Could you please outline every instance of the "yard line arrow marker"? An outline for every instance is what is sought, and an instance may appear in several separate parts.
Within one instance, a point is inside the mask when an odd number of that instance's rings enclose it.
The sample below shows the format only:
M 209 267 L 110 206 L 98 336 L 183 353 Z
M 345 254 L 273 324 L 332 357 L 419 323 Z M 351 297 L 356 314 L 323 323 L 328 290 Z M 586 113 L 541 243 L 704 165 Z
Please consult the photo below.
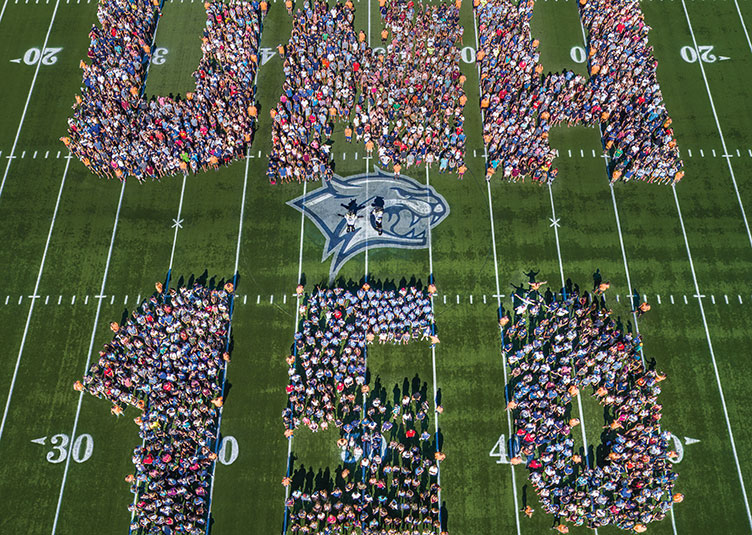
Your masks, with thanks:
M 41 445 L 45 445 L 46 439 L 47 437 L 45 436 L 43 437 L 31 440 L 32 443 L 40 444 Z
M 10 62 L 15 63 L 20 63 L 22 59 L 23 58 L 16 58 L 18 59 L 14 59 L 10 60 Z
M 718 60 L 721 61 L 723 61 L 731 59 L 730 57 L 724 56 L 718 56 Z
M 262 66 L 266 64 L 277 52 L 272 50 L 272 49 L 267 47 L 263 47 L 259 49 L 259 50 L 261 54 L 261 64 Z
M 697 443 L 701 442 L 700 441 L 699 439 L 696 439 L 684 436 L 685 442 L 685 444 L 689 445 Z

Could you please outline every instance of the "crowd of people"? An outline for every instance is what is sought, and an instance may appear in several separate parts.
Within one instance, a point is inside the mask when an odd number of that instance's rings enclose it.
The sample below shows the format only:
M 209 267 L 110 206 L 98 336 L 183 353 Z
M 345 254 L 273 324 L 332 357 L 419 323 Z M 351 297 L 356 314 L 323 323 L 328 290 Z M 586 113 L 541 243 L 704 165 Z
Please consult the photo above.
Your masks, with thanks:
M 92 365 L 82 382 L 77 382 L 74 387 L 113 402 L 112 412 L 119 416 L 127 405 L 143 411 L 135 420 L 144 443 L 134 450 L 135 475 L 126 477 L 136 498 L 130 508 L 134 515 L 131 528 L 134 533 L 168 535 L 174 534 L 201 535 L 206 531 L 212 464 L 216 458 L 217 421 L 222 401 L 222 385 L 225 362 L 230 359 L 226 351 L 233 286 L 229 283 L 222 289 L 210 289 L 197 284 L 190 288 L 178 288 L 163 292 L 160 283 L 156 293 L 137 308 L 124 325 L 110 324 L 115 336 L 100 352 L 98 362 Z
M 474 0 L 479 21 L 479 48 L 477 55 L 480 69 L 481 109 L 484 114 L 483 134 L 488 156 L 487 179 L 497 174 L 507 180 L 516 181 L 528 178 L 541 183 L 551 183 L 558 172 L 552 165 L 558 152 L 549 146 L 550 127 L 562 124 L 600 125 L 612 182 L 635 180 L 672 184 L 683 178 L 683 163 L 680 158 L 656 75 L 657 64 L 648 41 L 648 30 L 639 3 L 628 0 L 579 0 L 580 15 L 588 35 L 588 55 L 589 79 L 569 71 L 544 75 L 540 62 L 539 41 L 532 38 L 530 28 L 534 0 L 515 3 L 504 0 Z
M 289 514 L 288 532 L 298 534 L 326 533 L 340 535 L 357 532 L 369 535 L 403 535 L 444 533 L 442 529 L 438 479 L 439 463 L 445 456 L 436 447 L 435 436 L 429 432 L 431 408 L 425 384 L 416 377 L 410 385 L 406 378 L 402 386 L 395 385 L 390 396 L 377 380 L 363 404 L 364 413 L 351 414 L 340 432 L 339 448 L 348 450 L 346 464 L 337 468 L 334 478 L 314 486 L 306 483 L 303 477 L 294 476 L 283 481 L 292 491 L 286 503 Z
M 144 92 L 151 55 L 153 37 L 162 11 L 158 0 L 104 0 L 99 3 L 97 14 L 101 26 L 94 26 L 90 33 L 91 42 L 88 53 L 91 64 L 80 62 L 83 73 L 82 95 L 76 98 L 73 117 L 69 119 L 69 133 L 62 140 L 89 169 L 99 176 L 124 180 L 131 175 L 140 181 L 181 173 L 197 173 L 223 165 L 242 157 L 250 143 L 257 112 L 255 105 L 255 82 L 262 15 L 258 1 L 206 1 L 207 20 L 201 43 L 202 57 L 194 74 L 196 90 L 174 98 L 159 96 L 145 98 Z
M 331 178 L 332 172 L 329 160 L 330 141 L 335 125 L 349 119 L 357 93 L 356 78 L 362 56 L 367 47 L 366 39 L 360 39 L 353 29 L 354 9 L 350 0 L 344 5 L 339 2 L 330 7 L 325 0 L 308 0 L 294 14 L 292 33 L 287 45 L 277 48 L 284 57 L 284 71 L 285 77 L 279 102 L 272 111 L 272 149 L 269 159 L 268 176 L 272 182 L 306 181 Z
M 285 81 L 279 102 L 272 111 L 273 135 L 268 174 L 271 183 L 331 178 L 330 151 L 335 128 L 344 128 L 346 142 L 363 142 L 369 157 L 378 145 L 378 159 L 385 167 L 399 170 L 423 163 L 439 165 L 439 172 L 459 173 L 464 166 L 465 141 L 463 109 L 467 100 L 463 88 L 465 78 L 460 71 L 458 44 L 462 38 L 458 5 L 424 5 L 413 0 L 396 0 L 383 4 L 381 12 L 386 27 L 382 36 L 387 43 L 383 53 L 376 53 L 368 46 L 366 33 L 353 29 L 354 9 L 351 1 L 329 5 L 324 0 L 309 0 L 295 13 L 291 37 L 287 45 L 277 48 L 284 56 Z
M 417 338 L 434 341 L 431 329 L 434 317 L 430 297 L 415 287 L 408 287 L 397 290 L 381 290 L 365 285 L 354 293 L 341 288 L 314 290 L 300 307 L 301 323 L 294 341 L 294 353 L 287 358 L 290 382 L 287 387 L 289 403 L 282 416 L 287 430 L 296 429 L 302 424 L 314 431 L 327 428 L 331 423 L 340 429 L 350 416 L 361 411 L 357 395 L 366 386 L 366 346 L 376 341 L 380 343 L 406 343 Z
M 509 409 L 513 414 L 518 448 L 510 462 L 516 464 L 525 463 L 544 510 L 558 519 L 593 528 L 614 525 L 622 529 L 642 532 L 650 522 L 663 519 L 674 502 L 682 500 L 681 494 L 672 494 L 677 475 L 671 470 L 670 458 L 677 454 L 669 450 L 670 434 L 660 428 L 661 406 L 656 402 L 665 376 L 645 367 L 642 361 L 640 337 L 624 331 L 611 317 L 602 296 L 570 291 L 565 299 L 556 300 L 550 292 L 543 296 L 535 282 L 529 288 L 515 291 L 515 317 L 502 316 L 504 357 L 511 369 Z M 571 430 L 582 423 L 570 413 L 573 399 L 589 390 L 604 409 L 605 424 L 596 458 L 586 452 L 582 455 L 576 452 Z
M 362 90 L 368 97 L 364 105 L 359 102 L 353 122 L 357 140 L 374 141 L 378 147 L 378 160 L 387 168 L 396 164 L 406 170 L 415 165 L 437 163 L 440 172 L 458 173 L 464 162 L 466 136 L 463 129 L 465 97 L 463 86 L 465 79 L 459 67 L 460 53 L 458 46 L 462 42 L 463 29 L 459 19 L 459 3 L 422 4 L 413 0 L 392 0 L 382 9 L 386 46 L 385 52 L 379 54 L 369 49 L 364 58 L 360 79 Z

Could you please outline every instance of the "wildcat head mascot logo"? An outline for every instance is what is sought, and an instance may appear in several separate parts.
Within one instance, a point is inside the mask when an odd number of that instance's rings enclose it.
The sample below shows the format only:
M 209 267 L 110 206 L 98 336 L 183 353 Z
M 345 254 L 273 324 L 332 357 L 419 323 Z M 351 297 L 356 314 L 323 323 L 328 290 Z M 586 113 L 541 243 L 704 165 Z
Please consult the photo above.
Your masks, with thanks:
M 332 283 L 341 267 L 356 254 L 375 247 L 414 248 L 428 248 L 428 230 L 439 224 L 450 212 L 447 202 L 433 187 L 424 185 L 407 176 L 401 175 L 397 178 L 391 173 L 386 173 L 376 167 L 375 173 L 355 175 L 345 179 L 336 175 L 330 180 L 324 180 L 322 187 L 286 203 L 311 219 L 326 238 L 322 261 L 333 255 L 330 271 L 330 283 Z

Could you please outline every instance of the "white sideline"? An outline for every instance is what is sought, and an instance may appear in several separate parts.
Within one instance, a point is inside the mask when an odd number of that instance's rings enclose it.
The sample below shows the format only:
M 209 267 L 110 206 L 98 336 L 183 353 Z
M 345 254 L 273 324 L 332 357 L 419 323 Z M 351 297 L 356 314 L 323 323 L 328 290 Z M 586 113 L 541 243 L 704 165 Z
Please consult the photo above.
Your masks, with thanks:
M 702 61 L 698 61 L 701 72 L 715 122 L 722 145 L 724 155 L 729 155 L 723 134 L 710 89 L 706 73 Z M 744 222 L 745 227 L 751 247 L 752 247 L 752 234 L 746 214 L 739 192 L 730 157 L 725 158 L 729 170 L 733 185 Z M 700 58 L 699 51 L 696 39 L 686 7 L 685 0 L 681 0 L 682 5 L 685 15 L 695 51 Z
M 699 287 L 681 210 L 676 192 L 675 186 L 671 185 L 681 226 L 689 261 L 696 292 L 696 297 L 699 305 L 711 359 L 720 396 L 726 424 L 729 436 L 743 497 L 750 529 L 752 529 L 752 515 L 749 504 L 738 455 L 723 391 L 719 372 L 704 310 L 701 293 Z
M 497 305 L 497 311 L 500 314 L 502 308 L 499 278 L 499 271 L 497 253 L 497 246 L 495 236 L 495 229 L 490 181 L 487 180 L 487 190 L 493 255 Z M 514 465 L 510 463 L 510 467 L 514 500 L 516 531 L 517 535 L 521 535 L 521 528 L 519 515 L 520 511 L 516 482 Z M 504 411 L 506 414 L 509 440 L 513 437 L 512 424 L 510 412 L 504 406 Z M 478 48 L 477 12 L 473 8 L 474 39 L 475 39 L 476 51 Z M 502 360 L 501 364 L 504 380 L 504 390 L 508 382 L 507 365 L 502 353 Z M 481 99 L 480 78 L 480 65 L 477 65 L 479 96 Z M 500 338 L 503 342 L 503 328 L 499 324 L 499 330 Z M 484 146 L 484 155 L 487 163 L 487 151 Z M 484 116 L 481 110 L 481 118 L 483 121 Z
M 88 371 L 96 335 L 98 323 L 102 305 L 107 278 L 113 251 L 116 234 L 126 184 L 123 180 L 109 247 L 100 290 L 95 317 L 94 321 L 88 350 L 86 363 L 84 369 L 84 375 Z M 66 483 L 70 462 L 72 455 L 68 455 L 66 459 L 54 520 L 51 533 L 55 535 L 62 501 Z M 75 439 L 82 403 L 84 391 L 80 391 L 72 432 L 70 433 L 71 445 Z
M 58 212 L 59 206 L 69 167 L 71 158 L 68 156 L 62 178 L 60 187 L 52 217 L 41 261 L 35 285 L 27 318 L 22 337 L 21 343 L 10 386 L 0 426 L 0 440 L 2 439 L 3 433 L 14 388 L 18 372 L 21 362 L 27 336 L 33 312 L 38 295 L 38 291 L 53 230 Z
M 0 186 L 0 197 L 1 199 L 4 187 L 12 161 L 24 122 L 25 118 L 36 81 L 42 63 L 42 59 L 45 53 L 40 53 L 35 70 L 19 124 L 11 150 L 6 166 Z M 51 31 L 52 27 L 54 23 L 60 0 L 56 0 L 54 9 L 42 48 L 42 52 L 46 49 Z M 4 5 L 3 12 L 6 9 Z

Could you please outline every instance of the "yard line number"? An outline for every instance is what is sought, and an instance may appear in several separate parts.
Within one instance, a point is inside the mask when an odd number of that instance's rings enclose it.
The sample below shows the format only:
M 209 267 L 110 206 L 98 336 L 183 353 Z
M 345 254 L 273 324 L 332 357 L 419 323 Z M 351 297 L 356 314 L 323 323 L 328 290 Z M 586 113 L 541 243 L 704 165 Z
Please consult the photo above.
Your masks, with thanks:
M 165 63 L 168 52 L 168 48 L 160 47 L 155 49 L 152 55 L 151 59 L 151 63 L 157 65 L 161 65 Z
M 23 62 L 27 65 L 31 66 L 37 64 L 41 58 L 41 63 L 44 65 L 52 65 L 56 63 L 58 59 L 57 54 L 64 49 L 61 47 L 51 47 L 45 48 L 42 52 L 39 48 L 33 47 L 26 51 L 23 57 Z
M 82 434 L 77 437 L 70 448 L 68 447 L 70 443 L 70 436 L 67 434 L 57 434 L 51 437 L 51 450 L 47 452 L 46 459 L 49 463 L 56 464 L 62 463 L 67 459 L 68 455 L 72 455 L 72 459 L 78 463 L 83 463 L 90 459 L 93 453 L 94 444 L 93 437 L 89 434 Z

